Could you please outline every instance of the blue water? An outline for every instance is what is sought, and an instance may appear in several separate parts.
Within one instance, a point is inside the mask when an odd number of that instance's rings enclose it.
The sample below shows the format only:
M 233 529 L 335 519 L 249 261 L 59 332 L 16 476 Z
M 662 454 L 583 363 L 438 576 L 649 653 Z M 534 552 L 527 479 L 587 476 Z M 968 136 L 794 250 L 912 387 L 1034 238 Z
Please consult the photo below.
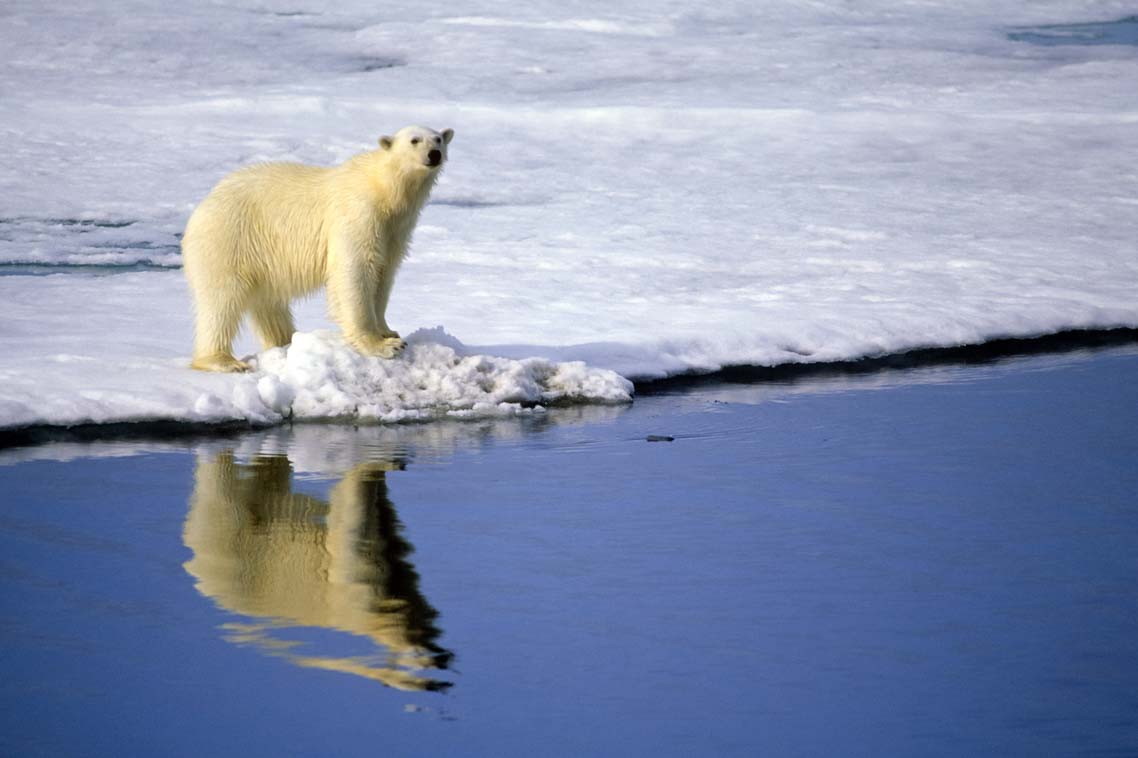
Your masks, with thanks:
M 0 452 L 0 610 L 0 755 L 679 756 L 702 755 L 1135 755 L 1138 745 L 1138 352 L 1125 350 L 777 385 L 723 385 L 640 399 L 631 407 L 579 411 L 514 421 L 384 428 L 311 426 L 225 439 L 52 446 Z

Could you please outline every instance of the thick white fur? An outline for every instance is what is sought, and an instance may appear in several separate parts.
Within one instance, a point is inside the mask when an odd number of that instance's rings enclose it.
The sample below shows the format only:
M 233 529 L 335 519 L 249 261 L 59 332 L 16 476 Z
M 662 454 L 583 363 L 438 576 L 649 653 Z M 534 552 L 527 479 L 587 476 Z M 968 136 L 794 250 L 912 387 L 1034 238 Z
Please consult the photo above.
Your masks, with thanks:
M 388 326 L 385 314 L 394 276 L 405 255 L 415 224 L 441 169 L 453 132 L 406 126 L 393 137 L 382 137 L 378 149 L 357 155 L 337 167 L 326 168 L 290 163 L 261 164 L 239 170 L 221 180 L 191 215 L 182 240 L 184 269 L 194 300 L 196 320 L 192 367 L 212 371 L 244 371 L 249 367 L 231 354 L 232 342 L 247 312 L 264 348 L 288 345 L 295 330 L 289 302 L 325 285 L 331 318 L 341 327 L 346 340 L 361 353 L 391 357 L 405 346 L 399 335 Z M 431 150 L 438 150 L 441 156 L 436 166 L 429 165 Z

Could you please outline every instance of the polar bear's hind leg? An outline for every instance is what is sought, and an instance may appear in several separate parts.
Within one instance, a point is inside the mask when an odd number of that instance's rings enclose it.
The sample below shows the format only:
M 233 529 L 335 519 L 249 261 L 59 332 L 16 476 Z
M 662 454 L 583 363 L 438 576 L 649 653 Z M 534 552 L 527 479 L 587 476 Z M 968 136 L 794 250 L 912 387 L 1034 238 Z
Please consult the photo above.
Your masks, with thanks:
M 252 324 L 265 349 L 286 346 L 291 342 L 295 329 L 293 318 L 287 302 L 262 301 L 254 304 L 252 311 Z
M 198 290 L 194 292 L 196 316 L 194 354 L 191 367 L 200 370 L 222 372 L 241 372 L 250 370 L 250 365 L 236 359 L 231 352 L 232 343 L 238 331 L 245 308 L 244 298 L 232 291 L 216 290 L 208 293 Z

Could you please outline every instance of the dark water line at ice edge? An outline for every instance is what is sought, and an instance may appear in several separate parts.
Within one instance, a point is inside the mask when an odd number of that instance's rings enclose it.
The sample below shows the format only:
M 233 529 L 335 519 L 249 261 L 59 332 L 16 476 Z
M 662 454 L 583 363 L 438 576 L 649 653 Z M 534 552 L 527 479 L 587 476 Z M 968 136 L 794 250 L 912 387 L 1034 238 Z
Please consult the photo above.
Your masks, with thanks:
M 706 373 L 692 372 L 651 379 L 633 379 L 636 395 L 668 394 L 696 387 L 718 384 L 749 384 L 858 375 L 933 367 L 979 365 L 992 363 L 1007 359 L 1138 344 L 1138 328 L 1122 327 L 1106 329 L 1079 329 L 1032 337 L 997 338 L 980 343 L 951 347 L 931 347 L 840 361 L 805 363 L 786 363 L 769 366 L 731 365 Z
M 931 347 L 844 361 L 782 364 L 772 366 L 734 365 L 707 373 L 688 373 L 660 379 L 634 381 L 636 395 L 645 396 L 667 394 L 717 384 L 755 384 L 911 370 L 928 367 L 982 365 L 1008 359 L 1138 344 L 1138 328 L 1123 328 L 1070 330 L 1036 337 L 995 339 L 982 343 L 953 347 Z M 37 425 L 0 429 L 0 450 L 60 442 L 124 441 L 159 441 L 182 440 L 188 444 L 198 440 L 234 437 L 267 425 L 235 420 L 209 423 L 168 419 L 142 419 L 137 421 L 64 425 Z M 299 423 L 338 423 L 335 419 Z M 448 418 L 445 423 L 464 423 Z M 437 423 L 433 421 L 417 421 L 413 423 Z M 295 423 L 286 419 L 281 424 Z

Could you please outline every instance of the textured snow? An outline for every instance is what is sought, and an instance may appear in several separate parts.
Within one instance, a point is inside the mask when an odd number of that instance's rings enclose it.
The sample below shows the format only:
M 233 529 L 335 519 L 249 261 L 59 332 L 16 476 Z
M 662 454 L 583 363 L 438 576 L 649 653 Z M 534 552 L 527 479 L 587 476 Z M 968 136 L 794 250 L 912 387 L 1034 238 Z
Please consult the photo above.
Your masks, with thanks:
M 781 2 L 693 7 L 676 3 L 533 3 L 494 10 L 462 0 L 444 5 L 292 2 L 180 5 L 153 1 L 33 3 L 7 2 L 0 31 L 0 114 L 6 155 L 0 167 L 0 297 L 0 426 L 162 419 L 278 421 L 282 418 L 355 417 L 385 420 L 534 411 L 536 404 L 621 400 L 629 387 L 610 371 L 638 379 L 731 365 L 840 360 L 927 346 L 949 346 L 1077 328 L 1138 327 L 1138 101 L 1124 94 L 1138 77 L 1138 47 L 1114 44 L 1031 45 L 1032 27 L 1059 34 L 1063 24 L 1120 20 L 1133 8 L 1116 2 Z M 298 308 L 299 333 L 291 349 L 257 355 L 258 373 L 216 377 L 188 371 L 189 301 L 178 267 L 178 236 L 192 208 L 224 173 L 261 159 L 337 163 L 409 122 L 456 129 L 450 159 L 395 288 L 388 321 L 416 340 L 406 356 L 385 366 L 343 348 L 316 298 Z M 254 342 L 243 336 L 238 353 L 255 354 Z
M 286 419 L 341 418 L 383 422 L 425 420 L 441 417 L 487 417 L 542 412 L 545 406 L 587 402 L 617 403 L 631 400 L 632 383 L 610 370 L 538 358 L 514 359 L 474 354 L 440 328 L 410 334 L 405 352 L 393 360 L 361 356 L 330 331 L 298 332 L 291 345 L 255 355 L 256 372 L 236 375 L 216 375 L 188 370 L 183 351 L 191 329 L 184 315 L 190 304 L 179 274 L 134 273 L 90 278 L 61 275 L 34 278 L 39 286 L 26 288 L 21 277 L 0 277 L 0 298 L 15 328 L 3 337 L 12 354 L 35 356 L 36 365 L 4 366 L 0 414 L 7 427 L 172 419 L 201 423 L 241 420 L 266 426 Z M 168 288 L 166 295 L 152 293 L 165 307 L 156 309 L 151 299 L 132 301 L 132 294 L 158 281 Z M 44 307 L 74 297 L 84 310 L 81 329 L 72 324 L 75 310 Z M 56 332 L 50 353 L 40 345 L 43 331 Z
M 542 405 L 581 402 L 624 402 L 631 399 L 632 383 L 609 370 L 590 368 L 581 362 L 557 363 L 539 358 L 519 360 L 482 355 L 464 355 L 461 345 L 445 344 L 430 339 L 447 341 L 445 333 L 418 332 L 410 336 L 405 352 L 392 361 L 364 356 L 353 351 L 337 334 L 325 331 L 297 334 L 289 347 L 264 351 L 256 360 L 257 377 L 255 398 L 276 413 L 296 418 L 355 417 L 365 420 L 395 421 L 418 420 L 438 415 L 463 416 L 523 412 L 530 407 L 537 411 L 545 410 Z

